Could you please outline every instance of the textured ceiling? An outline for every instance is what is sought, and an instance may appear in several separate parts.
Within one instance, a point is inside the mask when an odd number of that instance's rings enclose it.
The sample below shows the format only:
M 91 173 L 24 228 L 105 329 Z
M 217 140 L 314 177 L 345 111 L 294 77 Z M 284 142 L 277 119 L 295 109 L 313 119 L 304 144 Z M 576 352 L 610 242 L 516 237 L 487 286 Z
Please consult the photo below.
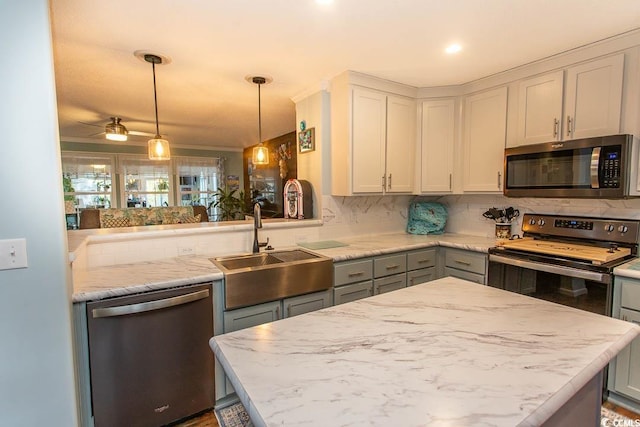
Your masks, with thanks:
M 451 85 L 469 82 L 495 73 L 640 27 L 640 0 L 375 0 L 336 0 L 330 5 L 319 5 L 313 0 L 110 0 L 51 0 L 52 26 L 60 131 L 62 140 L 95 140 L 108 143 L 99 133 L 112 115 L 120 116 L 129 130 L 155 133 L 152 72 L 151 65 L 135 57 L 134 51 L 142 50 L 171 57 L 171 64 L 156 66 L 160 131 L 177 147 L 240 148 L 255 144 L 258 138 L 257 87 L 244 79 L 249 75 L 265 75 L 273 78 L 273 83 L 262 86 L 262 133 L 265 140 L 296 129 L 293 98 L 348 69 L 417 87 Z M 444 48 L 455 41 L 464 47 L 457 55 L 445 55 Z M 144 143 L 147 138 L 130 137 L 129 144 Z

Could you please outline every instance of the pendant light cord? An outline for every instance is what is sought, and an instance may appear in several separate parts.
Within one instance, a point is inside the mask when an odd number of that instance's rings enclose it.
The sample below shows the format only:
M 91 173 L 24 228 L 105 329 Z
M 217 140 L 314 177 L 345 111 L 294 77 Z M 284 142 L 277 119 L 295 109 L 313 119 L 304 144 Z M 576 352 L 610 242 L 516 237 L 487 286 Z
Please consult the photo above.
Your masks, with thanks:
M 156 121 L 156 137 L 160 137 L 159 129 L 158 114 L 157 100 L 156 85 L 155 65 L 155 61 L 152 61 L 153 80 L 154 92 L 155 117 Z
M 258 88 L 259 108 L 259 144 L 262 145 L 261 130 L 261 94 L 260 89 L 261 85 L 262 84 L 258 83 Z

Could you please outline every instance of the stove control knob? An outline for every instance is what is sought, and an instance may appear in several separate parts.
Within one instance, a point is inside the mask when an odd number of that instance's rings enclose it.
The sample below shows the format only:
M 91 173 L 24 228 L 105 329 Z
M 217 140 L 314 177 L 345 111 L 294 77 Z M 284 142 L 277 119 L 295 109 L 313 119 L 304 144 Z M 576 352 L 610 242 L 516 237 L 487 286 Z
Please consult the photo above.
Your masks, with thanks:
M 540 226 L 544 226 L 545 224 L 545 223 L 544 219 L 539 219 L 538 221 L 538 225 Z
M 604 226 L 604 230 L 607 232 L 611 232 L 614 231 L 614 226 L 610 224 L 608 224 Z
M 624 225 L 620 225 L 618 228 L 618 231 L 622 233 L 626 233 L 628 231 L 628 227 Z
M 536 224 L 536 220 L 532 218 L 532 219 L 529 220 L 529 224 L 531 225 L 535 225 Z

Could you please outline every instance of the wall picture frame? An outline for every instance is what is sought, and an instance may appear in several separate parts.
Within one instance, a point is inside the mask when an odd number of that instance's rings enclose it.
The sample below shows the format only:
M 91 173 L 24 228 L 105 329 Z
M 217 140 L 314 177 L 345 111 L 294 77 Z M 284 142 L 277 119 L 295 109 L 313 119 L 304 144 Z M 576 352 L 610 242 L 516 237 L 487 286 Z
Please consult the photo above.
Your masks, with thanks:
M 307 130 L 301 131 L 298 136 L 299 142 L 299 152 L 302 153 L 310 152 L 315 150 L 315 128 L 308 128 Z

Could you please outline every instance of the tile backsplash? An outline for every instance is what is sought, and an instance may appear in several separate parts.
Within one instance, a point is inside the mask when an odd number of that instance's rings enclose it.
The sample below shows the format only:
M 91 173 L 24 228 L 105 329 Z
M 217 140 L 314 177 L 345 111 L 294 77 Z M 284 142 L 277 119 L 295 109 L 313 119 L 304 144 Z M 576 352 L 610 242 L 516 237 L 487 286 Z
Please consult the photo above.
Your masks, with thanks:
M 510 206 L 519 209 L 521 213 L 538 213 L 633 219 L 640 219 L 640 199 L 616 200 L 515 198 L 507 198 L 501 195 L 454 195 L 434 197 L 404 196 L 370 196 L 344 197 L 322 196 L 322 224 L 313 224 L 290 227 L 265 226 L 259 233 L 261 242 L 268 237 L 274 248 L 286 247 L 305 241 L 331 240 L 359 236 L 406 231 L 408 207 L 412 201 L 436 201 L 446 206 L 449 214 L 446 228 L 447 232 L 486 237 L 495 237 L 495 222 L 483 217 L 483 213 L 492 206 L 500 209 Z M 89 244 L 76 253 L 75 268 L 96 267 L 174 257 L 191 254 L 200 255 L 224 255 L 250 251 L 253 237 L 252 222 L 248 221 L 242 228 L 232 227 L 184 236 L 165 234 L 145 238 Z M 512 226 L 512 234 L 521 234 L 521 217 Z

